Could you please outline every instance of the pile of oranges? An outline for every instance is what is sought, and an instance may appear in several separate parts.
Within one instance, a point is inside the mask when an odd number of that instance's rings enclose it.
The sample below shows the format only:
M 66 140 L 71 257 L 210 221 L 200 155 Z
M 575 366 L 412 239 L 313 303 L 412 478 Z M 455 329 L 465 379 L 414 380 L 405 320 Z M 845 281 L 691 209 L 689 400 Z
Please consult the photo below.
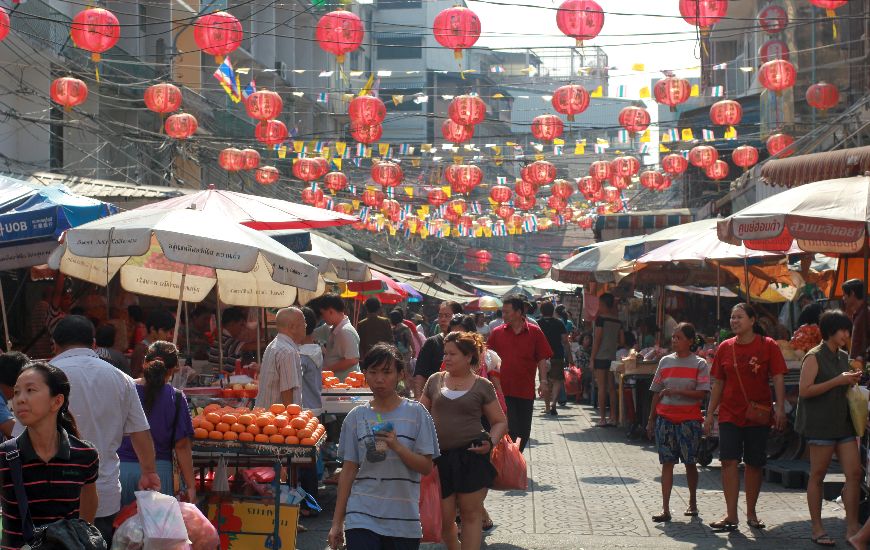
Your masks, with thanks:
M 195 438 L 222 441 L 236 441 L 258 443 L 300 445 L 313 446 L 324 434 L 325 428 L 309 410 L 303 411 L 299 405 L 272 404 L 268 410 L 260 408 L 249 409 L 243 408 L 222 407 L 216 404 L 210 404 L 204 408 L 202 414 L 195 416 L 192 420 Z
M 333 371 L 322 371 L 322 377 L 323 387 L 330 389 L 338 389 L 361 388 L 368 387 L 363 373 L 359 372 L 352 372 L 347 375 L 345 382 L 341 382 L 340 379 L 335 376 Z

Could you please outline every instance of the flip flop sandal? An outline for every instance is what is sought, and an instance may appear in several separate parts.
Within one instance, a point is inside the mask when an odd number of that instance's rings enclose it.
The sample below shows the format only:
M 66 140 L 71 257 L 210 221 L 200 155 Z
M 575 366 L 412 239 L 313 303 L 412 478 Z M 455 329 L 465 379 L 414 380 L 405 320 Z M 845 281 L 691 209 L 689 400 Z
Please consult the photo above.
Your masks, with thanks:
M 727 520 L 719 520 L 721 521 L 712 522 L 709 524 L 712 529 L 716 531 L 723 531 L 728 532 L 733 531 L 738 529 L 738 523 Z
M 664 513 L 652 516 L 652 521 L 656 523 L 666 523 L 671 521 L 672 517 L 670 513 Z
M 836 545 L 836 543 L 826 532 L 816 537 L 811 537 L 811 541 L 816 544 L 822 546 L 828 547 L 832 547 Z
M 695 507 L 689 507 L 684 511 L 684 516 L 697 517 L 699 514 L 698 509 Z
M 494 522 L 490 519 L 485 521 L 482 524 L 482 530 L 486 532 L 491 530 L 494 526 Z
M 751 519 L 747 520 L 747 525 L 752 528 L 759 529 L 764 529 L 766 528 L 766 524 L 762 521 L 758 519 Z

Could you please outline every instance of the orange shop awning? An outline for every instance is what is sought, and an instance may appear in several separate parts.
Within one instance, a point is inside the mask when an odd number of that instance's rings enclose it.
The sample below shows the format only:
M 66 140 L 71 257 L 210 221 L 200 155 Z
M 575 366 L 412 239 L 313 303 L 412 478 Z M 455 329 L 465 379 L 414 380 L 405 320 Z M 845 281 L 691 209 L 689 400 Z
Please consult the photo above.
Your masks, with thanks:
M 782 159 L 770 160 L 763 165 L 761 171 L 761 180 L 770 185 L 779 185 L 787 187 L 793 187 L 818 181 L 862 175 L 870 170 L 870 146 L 796 156 Z

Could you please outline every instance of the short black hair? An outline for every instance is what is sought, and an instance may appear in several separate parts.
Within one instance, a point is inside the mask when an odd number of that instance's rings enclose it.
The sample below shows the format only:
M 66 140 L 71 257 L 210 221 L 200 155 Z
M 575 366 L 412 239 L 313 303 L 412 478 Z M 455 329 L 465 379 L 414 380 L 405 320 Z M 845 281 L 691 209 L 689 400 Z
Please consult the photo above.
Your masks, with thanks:
M 633 332 L 629 331 L 624 331 L 623 335 L 624 341 L 624 347 L 627 349 L 632 349 L 636 345 L 637 341 L 635 336 Z
M 25 364 L 29 363 L 29 358 L 23 353 L 16 351 L 13 351 L 0 354 L 0 383 L 10 387 L 14 387 L 18 377 Z
M 332 293 L 330 294 L 326 294 L 320 297 L 317 306 L 320 312 L 326 309 L 331 309 L 343 313 L 345 310 L 344 300 L 337 294 Z
M 365 308 L 368 313 L 378 313 L 381 309 L 381 301 L 376 297 L 370 297 L 365 300 Z
M 225 325 L 238 322 L 243 322 L 247 320 L 247 317 L 243 309 L 239 307 L 229 307 L 222 312 L 221 319 L 221 324 L 225 326 Z
M 540 309 L 542 316 L 553 316 L 555 312 L 555 307 L 552 302 L 547 301 L 540 305 Z
M 865 288 L 864 284 L 861 280 L 857 279 L 851 279 L 844 282 L 841 287 L 844 295 L 852 295 L 859 300 L 864 299 L 865 295 Z
M 110 348 L 114 345 L 116 337 L 116 327 L 111 324 L 104 324 L 97 328 L 95 335 L 95 342 L 98 347 L 106 348 Z
M 404 372 L 404 364 L 397 348 L 393 345 L 381 342 L 376 344 L 366 352 L 365 357 L 360 366 L 361 371 L 365 372 L 370 368 L 382 365 L 388 362 L 392 362 L 399 373 Z
M 67 315 L 60 320 L 55 327 L 52 335 L 52 339 L 56 345 L 63 347 L 74 345 L 78 345 L 91 347 L 94 341 L 95 331 L 93 323 L 87 317 L 79 315 Z
M 127 308 L 128 317 L 136 322 L 144 322 L 145 317 L 143 309 L 139 305 L 131 304 Z
M 404 321 L 404 316 L 401 310 L 395 309 L 389 313 L 389 319 L 392 324 L 400 324 Z
M 599 302 L 603 303 L 607 308 L 613 308 L 615 303 L 615 298 L 613 294 L 609 293 L 603 293 L 599 298 Z
M 827 340 L 840 330 L 847 330 L 851 332 L 853 325 L 851 320 L 842 310 L 829 310 L 822 313 L 819 319 L 819 326 L 823 341 Z
M 442 305 L 447 305 L 451 310 L 453 314 L 459 314 L 463 313 L 463 306 L 457 302 L 452 300 L 448 300 L 443 302 L 442 301 Z
M 534 314 L 538 307 L 536 302 L 526 301 L 524 303 L 524 307 L 526 315 L 530 315 Z
M 521 296 L 515 295 L 510 295 L 503 298 L 503 304 L 510 305 L 513 310 L 525 313 L 525 300 Z
M 476 323 L 473 316 L 470 315 L 456 314 L 451 319 L 448 326 L 451 327 L 455 326 L 462 327 L 464 332 L 471 332 L 476 333 L 477 331 Z
M 315 329 L 317 325 L 317 317 L 313 309 L 307 306 L 303 306 L 301 310 L 305 318 L 306 326 L 306 335 L 311 335 Z
M 168 330 L 172 330 L 175 326 L 175 318 L 169 311 L 162 309 L 156 309 L 149 312 L 146 318 L 145 325 L 147 331 Z
M 206 306 L 200 304 L 194 308 L 194 309 L 191 313 L 191 318 L 196 318 L 205 315 L 210 315 L 214 312 L 212 309 Z
M 814 324 L 818 325 L 820 317 L 823 312 L 823 308 L 821 304 L 813 302 L 807 305 L 802 309 L 797 322 L 798 326 Z

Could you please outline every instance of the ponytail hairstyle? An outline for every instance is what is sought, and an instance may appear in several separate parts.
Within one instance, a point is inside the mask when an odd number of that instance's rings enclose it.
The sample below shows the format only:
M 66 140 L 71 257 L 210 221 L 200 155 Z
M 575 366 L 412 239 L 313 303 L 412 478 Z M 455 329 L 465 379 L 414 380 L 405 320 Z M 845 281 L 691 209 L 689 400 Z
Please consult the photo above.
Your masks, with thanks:
M 69 410 L 69 398 L 71 386 L 67 375 L 60 369 L 46 362 L 38 361 L 34 361 L 26 364 L 22 369 L 22 373 L 28 370 L 34 370 L 39 372 L 49 389 L 50 396 L 54 397 L 58 395 L 62 395 L 64 399 L 62 404 L 57 413 L 57 427 L 76 437 L 80 437 L 75 419 Z
M 445 338 L 444 343 L 452 342 L 460 351 L 463 354 L 471 357 L 470 363 L 472 367 L 478 367 L 484 353 L 484 342 L 483 338 L 479 333 L 473 332 L 451 332 Z
M 149 416 L 160 392 L 166 384 L 167 374 L 178 367 L 178 348 L 170 342 L 164 341 L 156 341 L 149 346 L 145 358 L 144 376 L 145 383 L 143 408 Z
M 693 353 L 703 346 L 703 339 L 697 334 L 693 324 L 686 322 L 681 322 L 675 327 L 675 331 L 679 331 L 691 342 L 690 351 Z
M 753 320 L 753 332 L 758 335 L 763 337 L 767 336 L 765 331 L 759 322 L 759 318 L 758 314 L 753 306 L 747 303 L 737 303 L 732 309 L 732 311 L 739 309 L 743 310 L 747 317 Z

